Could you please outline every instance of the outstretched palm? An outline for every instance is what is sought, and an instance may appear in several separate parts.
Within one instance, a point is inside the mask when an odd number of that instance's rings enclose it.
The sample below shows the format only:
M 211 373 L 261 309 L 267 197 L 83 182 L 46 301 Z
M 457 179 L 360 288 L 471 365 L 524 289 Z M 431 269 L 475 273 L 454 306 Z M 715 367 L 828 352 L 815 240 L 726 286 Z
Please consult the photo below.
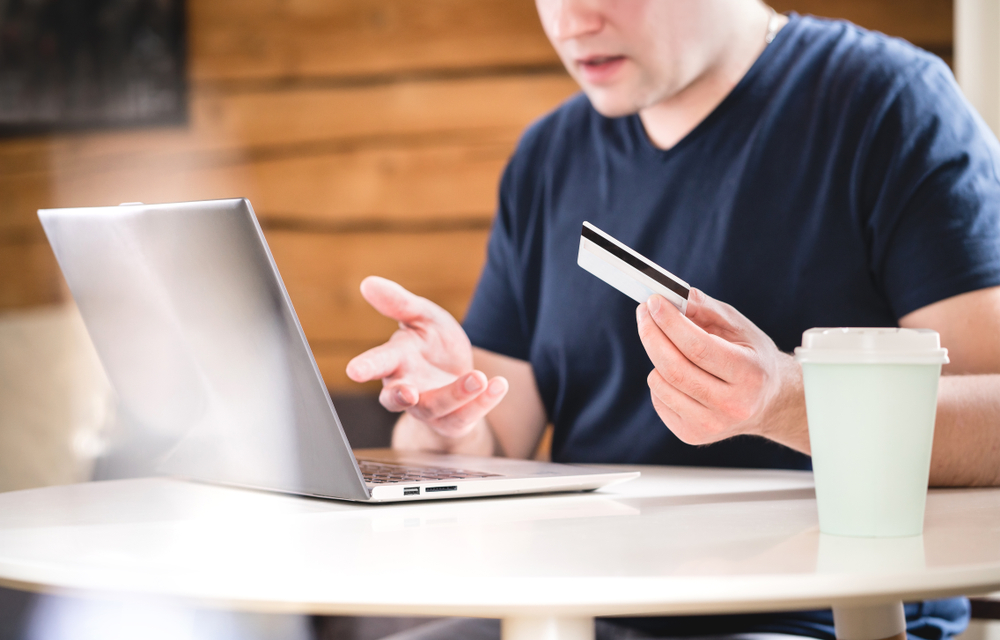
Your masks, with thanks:
M 379 379 L 383 381 L 380 403 L 391 411 L 407 411 L 439 432 L 449 435 L 459 435 L 497 403 L 506 391 L 506 380 L 488 386 L 485 374 L 473 369 L 472 348 L 468 338 L 456 319 L 439 306 L 408 291 L 394 282 L 379 277 L 369 277 L 362 282 L 361 293 L 378 312 L 399 322 L 399 328 L 386 343 L 357 356 L 348 364 L 347 375 L 357 382 Z

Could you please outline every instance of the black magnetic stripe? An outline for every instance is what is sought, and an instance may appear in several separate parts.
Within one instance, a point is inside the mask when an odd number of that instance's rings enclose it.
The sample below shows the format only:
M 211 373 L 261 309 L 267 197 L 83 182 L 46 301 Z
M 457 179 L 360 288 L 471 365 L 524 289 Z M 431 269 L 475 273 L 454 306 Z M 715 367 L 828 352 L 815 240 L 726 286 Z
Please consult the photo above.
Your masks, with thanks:
M 672 291 L 686 300 L 690 290 L 654 268 L 641 259 L 623 249 L 586 226 L 582 226 L 582 236 L 631 266 Z

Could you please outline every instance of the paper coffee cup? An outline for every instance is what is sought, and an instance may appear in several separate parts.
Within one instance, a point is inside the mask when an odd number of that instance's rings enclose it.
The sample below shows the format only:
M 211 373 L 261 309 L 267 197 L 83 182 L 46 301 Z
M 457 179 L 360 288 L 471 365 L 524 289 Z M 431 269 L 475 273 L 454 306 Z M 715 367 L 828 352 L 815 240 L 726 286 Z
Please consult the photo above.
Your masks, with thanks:
M 824 534 L 878 537 L 918 535 L 922 533 L 941 365 L 948 363 L 947 350 L 940 347 L 939 335 L 932 330 L 892 328 L 816 328 L 804 332 L 802 346 L 795 350 L 795 357 L 802 367 L 820 527 Z

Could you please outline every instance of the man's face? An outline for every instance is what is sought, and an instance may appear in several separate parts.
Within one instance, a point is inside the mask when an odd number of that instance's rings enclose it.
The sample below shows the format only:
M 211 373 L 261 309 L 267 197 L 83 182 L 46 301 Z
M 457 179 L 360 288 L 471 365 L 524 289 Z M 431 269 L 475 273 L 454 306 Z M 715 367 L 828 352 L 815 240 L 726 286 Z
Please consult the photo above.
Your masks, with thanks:
M 720 10 L 725 2 L 717 0 L 536 0 L 543 28 L 569 72 L 580 85 L 597 111 L 610 118 L 630 114 L 675 96 L 709 68 L 720 43 L 712 22 L 725 19 Z

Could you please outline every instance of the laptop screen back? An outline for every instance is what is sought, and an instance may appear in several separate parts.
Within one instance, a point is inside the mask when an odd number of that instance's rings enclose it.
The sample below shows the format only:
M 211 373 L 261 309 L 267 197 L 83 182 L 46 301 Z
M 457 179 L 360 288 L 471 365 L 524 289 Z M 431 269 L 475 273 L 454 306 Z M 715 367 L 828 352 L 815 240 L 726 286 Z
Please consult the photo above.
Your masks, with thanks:
M 249 202 L 243 199 L 170 204 L 41 210 L 40 218 L 108 376 L 119 397 L 119 423 L 143 431 L 158 446 L 158 471 L 200 480 L 302 494 L 365 500 L 369 495 Z

